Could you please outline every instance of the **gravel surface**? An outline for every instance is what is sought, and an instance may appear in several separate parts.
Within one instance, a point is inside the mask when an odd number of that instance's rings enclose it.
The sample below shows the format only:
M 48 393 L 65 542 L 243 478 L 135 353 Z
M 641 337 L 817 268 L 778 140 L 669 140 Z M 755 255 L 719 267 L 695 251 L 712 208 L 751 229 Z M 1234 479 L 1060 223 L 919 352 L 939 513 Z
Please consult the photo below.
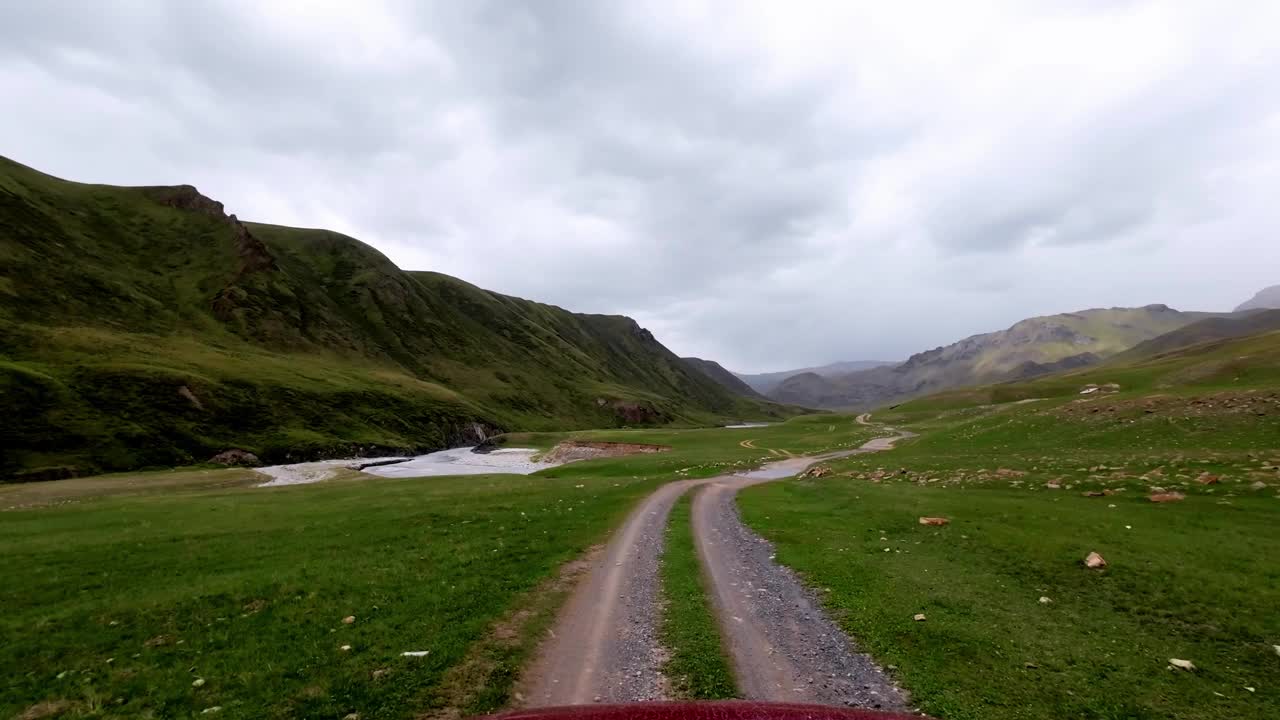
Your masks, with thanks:
M 813 703 L 901 711 L 909 708 L 905 694 L 868 655 L 858 652 L 852 640 L 824 613 L 821 602 L 789 569 L 774 562 L 774 547 L 742 524 L 734 500 L 740 488 L 794 474 L 815 460 L 810 458 L 775 463 L 759 472 L 717 478 L 700 491 L 694 501 L 693 522 L 699 553 L 711 581 L 713 598 L 743 696 L 750 700 Z M 889 448 L 896 438 L 879 438 L 856 451 L 827 455 L 823 459 Z
M 526 707 L 545 707 L 594 703 L 621 703 L 660 700 L 667 698 L 667 682 L 661 671 L 665 656 L 659 641 L 660 608 L 659 569 L 668 515 L 676 500 L 693 485 L 704 481 L 692 480 L 666 484 L 643 501 L 614 534 L 599 561 L 572 594 L 530 668 L 520 682 L 516 703 Z
M 820 605 L 789 570 L 773 563 L 769 544 L 742 526 L 733 499 L 741 486 L 793 476 L 815 462 L 890 447 L 896 438 L 879 438 L 856 450 L 776 461 L 746 474 L 675 482 L 662 486 L 641 503 L 614 534 L 598 560 L 569 598 L 535 658 L 517 684 L 516 706 L 545 707 L 599 703 L 627 703 L 668 699 L 667 682 L 661 671 L 666 656 L 659 640 L 661 601 L 659 571 L 668 516 L 676 500 L 693 486 L 705 486 L 694 502 L 694 528 L 700 555 L 714 586 L 713 594 L 744 697 L 748 699 L 819 703 L 902 709 L 906 699 L 869 658 L 856 652 L 847 637 L 821 612 Z

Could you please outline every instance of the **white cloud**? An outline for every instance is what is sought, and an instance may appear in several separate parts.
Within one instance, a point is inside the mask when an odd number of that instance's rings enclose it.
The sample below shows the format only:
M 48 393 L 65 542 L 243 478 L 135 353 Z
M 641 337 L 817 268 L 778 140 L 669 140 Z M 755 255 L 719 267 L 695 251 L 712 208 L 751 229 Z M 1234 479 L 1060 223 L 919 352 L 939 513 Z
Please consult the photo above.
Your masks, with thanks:
M 1273 41 L 1280 5 L 1239 3 L 1228 13 L 1212 2 L 1044 3 L 596 3 L 574 2 L 183 3 L 13 3 L 0 6 L 0 88 L 10 105 L 0 119 L 3 154 L 66 178 L 127 184 L 192 183 L 249 219 L 333 228 L 377 246 L 403 267 L 448 272 L 485 287 L 585 311 L 632 313 L 678 353 L 707 355 L 738 369 L 759 370 L 845 359 L 898 357 L 1039 313 L 1153 302 L 1203 309 L 1227 309 L 1278 278 L 1277 208 L 1271 198 L 1280 176 L 1280 49 Z

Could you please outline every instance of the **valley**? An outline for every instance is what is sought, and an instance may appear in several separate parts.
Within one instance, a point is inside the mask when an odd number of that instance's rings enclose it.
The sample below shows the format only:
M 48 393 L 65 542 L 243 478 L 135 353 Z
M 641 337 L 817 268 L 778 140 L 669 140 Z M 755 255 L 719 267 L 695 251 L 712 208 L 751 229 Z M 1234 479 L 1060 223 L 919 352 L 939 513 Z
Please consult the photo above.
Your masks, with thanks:
M 1093 718 L 1268 718 L 1280 713 L 1280 693 L 1268 683 L 1280 661 L 1280 568 L 1280 315 L 1266 291 L 1235 313 L 1185 312 L 1157 304 L 1037 317 L 892 362 L 855 361 L 780 373 L 736 375 L 714 360 L 676 356 L 630 317 L 581 313 L 488 291 L 442 274 L 401 270 L 371 247 L 338 233 L 243 222 L 189 186 L 125 188 L 67 182 L 0 159 L 0 438 L 0 560 L 1 716 L 24 718 L 226 717 L 461 718 L 510 709 L 668 700 L 750 699 L 925 713 L 940 720 Z
M 1280 509 L 1280 336 L 1269 331 L 1029 381 L 946 392 L 865 416 L 811 415 L 761 427 L 529 433 L 506 437 L 507 446 L 549 450 L 563 442 L 665 446 L 666 451 L 575 462 L 532 474 L 383 479 L 354 472 L 318 484 L 272 488 L 246 487 L 241 469 L 218 470 L 146 491 L 95 496 L 91 479 L 0 486 L 6 645 L 0 664 L 12 678 L 0 707 L 10 715 L 44 702 L 73 718 L 195 714 L 216 706 L 222 716 L 454 717 L 514 706 L 633 698 L 793 697 L 802 689 L 819 701 L 915 708 L 940 718 L 1050 718 L 1080 715 L 1266 718 L 1280 706 L 1280 696 L 1267 682 L 1276 662 L 1276 519 Z M 808 658 L 837 663 L 838 651 L 752 654 L 781 620 L 780 612 L 832 624 L 849 638 L 852 665 L 805 667 Z M 819 674 L 872 673 L 845 692 Z M 43 486 L 80 488 L 39 504 L 30 494 Z M 144 486 L 180 472 L 135 475 Z M 1101 570 L 1082 563 L 1094 551 L 1106 560 Z M 617 593 L 619 604 L 593 602 Z

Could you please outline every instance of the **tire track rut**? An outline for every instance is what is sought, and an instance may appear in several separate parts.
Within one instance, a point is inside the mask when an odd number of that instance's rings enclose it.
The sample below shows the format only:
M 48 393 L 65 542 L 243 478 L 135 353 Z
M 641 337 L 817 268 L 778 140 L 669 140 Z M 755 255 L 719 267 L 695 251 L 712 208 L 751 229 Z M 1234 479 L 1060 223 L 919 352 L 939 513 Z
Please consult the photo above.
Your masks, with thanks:
M 905 701 L 869 658 L 860 656 L 790 571 L 773 563 L 770 545 L 742 525 L 733 500 L 738 490 L 749 485 L 790 477 L 818 461 L 889 448 L 907 432 L 893 438 L 877 438 L 857 449 L 809 457 L 788 457 L 748 473 L 667 483 L 646 497 L 615 532 L 584 580 L 575 588 L 535 658 L 517 684 L 515 706 L 544 707 L 598 703 L 625 703 L 668 699 L 668 688 L 661 669 L 666 657 L 660 642 L 661 605 L 659 567 L 667 519 L 675 502 L 689 489 L 705 485 L 693 502 L 693 527 L 699 555 L 713 587 L 712 595 L 744 698 L 895 708 L 905 707 Z

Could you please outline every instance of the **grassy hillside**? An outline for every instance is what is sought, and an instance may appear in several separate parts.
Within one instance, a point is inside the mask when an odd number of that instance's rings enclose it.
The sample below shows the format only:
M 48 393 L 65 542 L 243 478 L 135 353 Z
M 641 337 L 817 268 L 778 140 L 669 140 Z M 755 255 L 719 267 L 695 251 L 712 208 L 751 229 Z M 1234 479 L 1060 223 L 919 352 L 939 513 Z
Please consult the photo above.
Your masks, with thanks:
M 767 399 L 745 382 L 716 362 L 694 357 L 680 358 L 686 365 L 701 373 L 736 395 L 763 400 Z
M 1261 310 L 1235 313 L 1229 315 L 1204 319 L 1139 344 L 1115 357 L 1116 361 L 1139 360 L 1153 356 L 1179 350 L 1203 343 L 1253 335 L 1280 329 L 1280 310 Z
M 920 433 L 891 452 L 836 461 L 821 482 L 807 479 L 750 488 L 739 497 L 744 519 L 777 544 L 777 557 L 815 585 L 845 626 L 881 663 L 892 666 L 920 709 L 935 717 L 957 720 L 1053 720 L 1057 718 L 1271 718 L 1280 716 L 1280 690 L 1271 681 L 1280 665 L 1274 646 L 1280 642 L 1280 566 L 1280 388 L 1280 331 L 1210 342 L 1138 360 L 1114 359 L 1099 366 L 1035 380 L 944 392 L 875 413 L 872 418 Z M 1094 571 L 1081 562 L 1093 551 L 1109 564 Z M 1156 503 L 1147 498 L 1155 493 L 1180 493 L 1181 501 Z M 946 517 L 946 527 L 920 525 L 921 516 Z M 1173 658 L 1192 661 L 1195 671 L 1172 668 Z
M 1095 309 L 1023 320 L 1002 331 L 972 336 L 955 343 L 917 354 L 898 366 L 876 368 L 837 376 L 800 375 L 782 382 L 769 396 L 777 401 L 812 407 L 866 409 L 951 388 L 1015 378 L 1027 378 L 1091 364 L 1141 343 L 1207 317 L 1209 313 L 1181 312 L 1160 304 L 1137 308 Z
M 370 246 L 336 233 L 241 222 L 191 187 L 126 188 L 65 182 L 0 158 L 0 434 L 6 451 L 0 459 L 0 477 L 44 478 L 204 460 L 227 447 L 242 447 L 270 460 L 359 452 L 432 449 L 475 439 L 494 430 L 593 427 L 777 416 L 785 410 L 735 396 L 688 367 L 628 317 L 574 314 L 562 309 L 489 292 L 435 272 L 403 272 Z

